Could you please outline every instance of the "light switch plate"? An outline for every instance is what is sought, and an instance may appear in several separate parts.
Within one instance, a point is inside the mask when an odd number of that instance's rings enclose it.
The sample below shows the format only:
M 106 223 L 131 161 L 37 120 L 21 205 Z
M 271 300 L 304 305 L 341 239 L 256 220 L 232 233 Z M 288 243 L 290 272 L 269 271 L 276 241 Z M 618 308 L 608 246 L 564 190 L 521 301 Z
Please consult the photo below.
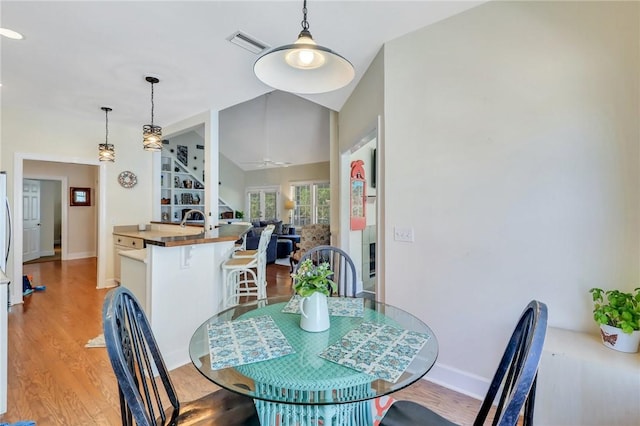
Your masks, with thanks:
M 394 241 L 410 242 L 414 242 L 414 232 L 412 227 L 396 227 L 398 226 L 394 227 Z

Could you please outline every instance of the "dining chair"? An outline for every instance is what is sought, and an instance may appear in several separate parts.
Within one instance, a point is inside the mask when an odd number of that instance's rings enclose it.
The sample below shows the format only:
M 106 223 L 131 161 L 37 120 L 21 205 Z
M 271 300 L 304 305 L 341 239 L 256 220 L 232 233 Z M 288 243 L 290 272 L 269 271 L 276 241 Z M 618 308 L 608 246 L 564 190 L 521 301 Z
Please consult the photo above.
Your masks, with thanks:
M 311 259 L 313 263 L 317 265 L 325 262 L 329 264 L 329 267 L 333 272 L 332 280 L 337 284 L 337 292 L 339 296 L 353 297 L 357 297 L 357 279 L 355 267 L 353 261 L 349 255 L 340 248 L 328 245 L 320 245 L 307 250 L 300 259 L 300 263 L 296 266 L 296 270 L 303 261 L 307 259 Z
M 222 389 L 194 401 L 185 403 L 179 401 L 170 377 L 146 316 L 131 292 L 126 287 L 118 287 L 107 294 L 103 306 L 103 325 L 106 347 L 118 384 L 122 425 L 127 426 L 136 424 L 140 426 L 165 425 L 198 425 L 202 424 L 218 426 L 260 425 L 253 399 Z
M 547 327 L 547 308 L 545 304 L 534 300 L 529 303 L 523 312 L 512 334 L 484 400 L 474 422 L 474 426 L 484 425 L 493 406 L 495 410 L 491 424 L 495 426 L 516 426 L 523 407 L 523 426 L 533 425 L 533 416 L 537 374 Z M 455 424 L 420 404 L 409 401 L 395 401 L 380 422 L 380 426 L 421 425 L 453 426 Z

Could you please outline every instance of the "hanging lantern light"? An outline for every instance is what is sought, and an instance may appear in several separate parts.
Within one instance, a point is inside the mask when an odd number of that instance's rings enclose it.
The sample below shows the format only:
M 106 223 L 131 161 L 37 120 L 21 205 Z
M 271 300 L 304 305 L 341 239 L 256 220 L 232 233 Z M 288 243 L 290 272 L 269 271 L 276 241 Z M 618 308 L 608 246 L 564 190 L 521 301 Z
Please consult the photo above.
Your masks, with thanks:
M 105 162 L 115 162 L 115 153 L 113 144 L 108 143 L 108 113 L 113 109 L 108 107 L 100 107 L 105 113 L 105 142 L 99 144 L 99 161 Z
M 143 126 L 143 149 L 147 151 L 161 151 L 162 147 L 162 127 L 154 125 L 154 84 L 159 83 L 159 79 L 154 77 L 148 76 L 144 79 L 151 84 L 151 124 L 147 124 Z

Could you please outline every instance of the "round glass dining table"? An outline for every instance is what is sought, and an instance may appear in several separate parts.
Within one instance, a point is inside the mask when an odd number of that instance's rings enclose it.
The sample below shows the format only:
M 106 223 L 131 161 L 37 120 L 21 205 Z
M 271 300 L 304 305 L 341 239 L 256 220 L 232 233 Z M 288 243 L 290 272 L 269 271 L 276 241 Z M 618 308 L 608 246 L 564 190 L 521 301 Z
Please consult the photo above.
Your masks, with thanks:
M 189 345 L 189 353 L 194 366 L 208 379 L 221 387 L 254 399 L 262 425 L 290 424 L 329 425 L 367 425 L 373 423 L 369 400 L 398 391 L 423 377 L 434 365 L 438 352 L 438 342 L 432 330 L 418 318 L 396 307 L 368 299 L 329 297 L 330 328 L 322 332 L 308 332 L 300 328 L 300 313 L 297 309 L 298 297 L 278 296 L 246 303 L 224 310 L 209 319 L 195 330 Z

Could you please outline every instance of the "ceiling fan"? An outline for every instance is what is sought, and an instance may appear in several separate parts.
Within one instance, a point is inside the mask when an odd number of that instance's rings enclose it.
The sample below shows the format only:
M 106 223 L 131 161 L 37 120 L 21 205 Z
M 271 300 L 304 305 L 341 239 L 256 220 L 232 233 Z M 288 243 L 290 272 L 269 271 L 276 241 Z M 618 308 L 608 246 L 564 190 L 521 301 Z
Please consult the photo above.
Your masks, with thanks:
M 265 157 L 262 161 L 252 161 L 242 162 L 242 164 L 251 165 L 257 165 L 257 166 L 265 168 L 270 167 L 286 167 L 293 164 L 289 162 L 275 161 Z
M 264 155 L 263 160 L 255 161 L 248 161 L 242 162 L 242 164 L 249 165 L 253 165 L 257 166 L 261 168 L 276 167 L 286 167 L 292 164 L 292 163 L 284 161 L 278 161 L 272 160 L 269 156 L 269 144 L 268 113 L 268 98 L 271 93 L 267 93 L 264 95 L 263 126 L 263 139 L 265 144 Z

